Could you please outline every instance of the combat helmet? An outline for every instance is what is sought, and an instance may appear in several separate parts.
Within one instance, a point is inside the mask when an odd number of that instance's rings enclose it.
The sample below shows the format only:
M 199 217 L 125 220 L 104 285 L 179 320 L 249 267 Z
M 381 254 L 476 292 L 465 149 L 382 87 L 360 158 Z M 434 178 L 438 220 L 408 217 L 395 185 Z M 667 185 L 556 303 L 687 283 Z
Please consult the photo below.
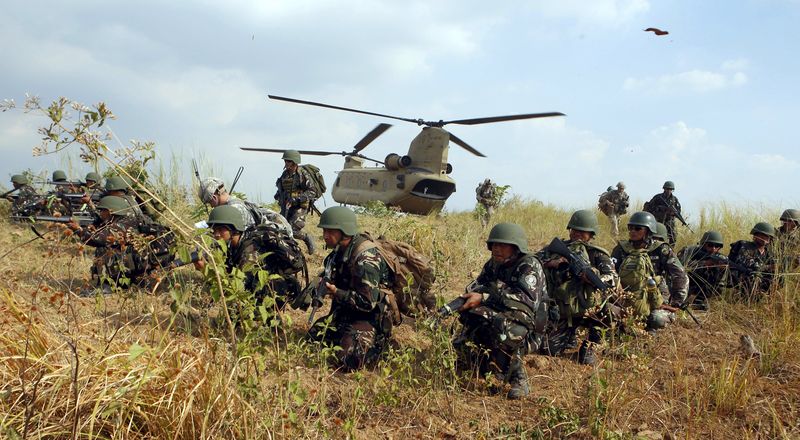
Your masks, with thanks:
M 222 179 L 215 177 L 208 177 L 201 182 L 199 188 L 198 195 L 203 203 L 210 203 L 213 197 L 218 191 L 224 187 L 224 182 Z
M 52 177 L 52 181 L 56 182 L 65 181 L 67 180 L 67 177 L 66 173 L 62 170 L 57 170 L 53 172 Z
M 649 230 L 651 234 L 658 234 L 657 226 L 657 222 L 655 218 L 651 213 L 644 211 L 640 211 L 633 214 L 630 218 L 627 224 L 629 226 L 640 226 L 645 227 Z
M 129 212 L 130 205 L 126 199 L 116 196 L 106 196 L 101 198 L 97 206 L 98 209 L 104 209 L 108 210 L 113 215 L 127 215 L 130 211 Z
M 675 185 L 673 181 L 667 181 L 663 184 L 662 189 L 676 190 L 675 189 Z
M 652 236 L 663 241 L 666 241 L 668 236 L 668 231 L 666 227 L 667 226 L 660 222 L 656 222 L 657 232 Z
M 245 231 L 245 225 L 240 211 L 235 207 L 228 205 L 221 205 L 212 209 L 209 215 L 209 217 L 206 223 L 211 226 L 216 225 L 223 225 L 233 227 L 236 231 L 243 232 Z
M 751 235 L 758 233 L 766 235 L 775 239 L 776 233 L 774 226 L 769 223 L 765 222 L 757 222 L 754 226 L 750 232 Z
M 786 209 L 780 217 L 780 221 L 792 221 L 796 223 L 800 223 L 800 210 L 796 209 Z
M 357 219 L 355 213 L 349 208 L 342 206 L 335 206 L 326 209 L 321 215 L 319 223 L 316 227 L 324 229 L 333 229 L 340 230 L 344 235 L 353 237 L 358 231 Z
M 590 232 L 594 235 L 597 234 L 598 224 L 597 218 L 594 212 L 590 210 L 578 210 L 572 214 L 567 226 L 567 229 L 574 229 L 580 231 Z
M 294 162 L 296 164 L 300 164 L 301 162 L 301 157 L 300 153 L 296 150 L 287 150 L 282 154 L 282 159 Z
M 722 234 L 717 231 L 711 230 L 704 233 L 700 240 L 700 246 L 707 244 L 705 243 L 717 244 L 721 246 L 724 245 L 723 238 Z
M 129 187 L 128 183 L 121 176 L 115 175 L 107 179 L 105 187 L 106 191 L 127 191 Z
M 19 174 L 15 174 L 17 175 L 12 175 L 11 180 L 12 183 L 22 185 L 26 185 L 28 184 L 28 180 L 25 175 Z
M 616 186 L 619 190 L 624 190 L 626 187 L 625 183 L 621 181 L 617 183 Z
M 499 223 L 492 228 L 486 241 L 488 249 L 491 250 L 491 243 L 502 243 L 515 245 L 521 253 L 528 253 L 527 238 L 525 233 L 521 226 L 513 223 Z
M 88 182 L 89 181 L 93 181 L 98 183 L 102 181 L 102 177 L 99 173 L 95 172 L 88 172 L 84 180 Z

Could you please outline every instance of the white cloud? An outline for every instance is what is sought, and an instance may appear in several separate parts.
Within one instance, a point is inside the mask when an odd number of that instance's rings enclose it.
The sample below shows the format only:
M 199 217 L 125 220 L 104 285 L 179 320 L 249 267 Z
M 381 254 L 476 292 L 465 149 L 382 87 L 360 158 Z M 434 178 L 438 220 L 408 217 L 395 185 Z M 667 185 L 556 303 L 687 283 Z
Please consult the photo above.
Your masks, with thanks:
M 730 75 L 723 73 L 698 70 L 684 72 L 656 77 L 630 78 L 625 79 L 622 89 L 630 91 L 642 91 L 652 94 L 662 94 L 692 92 L 703 93 L 716 91 L 743 86 L 748 80 L 747 75 L 742 72 L 736 72 Z

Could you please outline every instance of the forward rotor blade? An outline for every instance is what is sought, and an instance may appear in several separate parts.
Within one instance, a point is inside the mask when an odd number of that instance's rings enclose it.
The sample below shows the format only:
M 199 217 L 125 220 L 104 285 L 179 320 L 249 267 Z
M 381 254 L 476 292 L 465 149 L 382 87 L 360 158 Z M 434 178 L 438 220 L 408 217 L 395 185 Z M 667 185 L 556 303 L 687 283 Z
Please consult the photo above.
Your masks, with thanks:
M 336 155 L 345 155 L 350 154 L 345 152 L 319 151 L 317 150 L 295 150 L 302 154 L 311 155 L 321 156 Z M 250 151 L 265 152 L 280 153 L 284 153 L 288 149 L 278 149 L 262 148 L 240 147 L 241 150 Z
M 371 112 L 354 109 L 343 107 L 320 103 L 272 95 L 267 95 L 271 99 L 280 100 L 288 102 L 303 104 L 322 107 L 370 115 L 393 119 L 420 124 L 419 120 L 415 119 L 398 117 L 394 116 Z
M 539 118 L 561 116 L 565 116 L 565 114 L 558 112 L 548 112 L 546 113 L 537 113 L 490 117 L 467 119 L 444 121 L 443 120 L 442 125 L 450 124 L 469 125 L 473 125 L 499 122 L 515 120 Z
M 462 140 L 453 134 L 449 132 L 450 140 L 463 148 L 469 152 L 477 156 L 482 157 L 487 157 L 477 150 L 472 147 Z
M 361 139 L 354 147 L 353 152 L 357 153 L 362 150 L 383 133 L 391 127 L 391 124 L 381 123 Z

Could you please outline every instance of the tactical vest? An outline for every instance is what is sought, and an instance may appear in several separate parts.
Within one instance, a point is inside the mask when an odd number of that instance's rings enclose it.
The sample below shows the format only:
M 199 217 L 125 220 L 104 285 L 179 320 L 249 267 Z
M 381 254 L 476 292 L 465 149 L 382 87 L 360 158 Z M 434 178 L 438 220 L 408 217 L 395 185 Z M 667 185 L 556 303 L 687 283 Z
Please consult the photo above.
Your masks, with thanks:
M 662 242 L 654 242 L 644 249 L 635 248 L 630 241 L 624 241 L 619 243 L 625 255 L 619 266 L 619 272 L 620 282 L 624 292 L 621 306 L 625 308 L 632 308 L 632 314 L 637 318 L 646 318 L 651 311 L 661 306 L 663 299 L 657 285 L 661 284 L 661 277 L 657 275 L 650 254 L 661 246 Z

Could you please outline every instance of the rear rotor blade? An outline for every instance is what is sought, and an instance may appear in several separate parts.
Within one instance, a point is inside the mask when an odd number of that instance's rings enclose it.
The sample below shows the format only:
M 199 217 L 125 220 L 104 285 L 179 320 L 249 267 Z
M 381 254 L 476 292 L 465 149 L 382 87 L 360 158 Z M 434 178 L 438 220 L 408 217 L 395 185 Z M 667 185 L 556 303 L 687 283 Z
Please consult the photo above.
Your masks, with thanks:
M 462 140 L 453 134 L 449 132 L 450 140 L 463 148 L 469 152 L 477 156 L 482 157 L 487 157 L 477 150 L 472 147 Z
M 382 123 L 377 126 L 360 140 L 354 147 L 353 152 L 357 153 L 361 151 L 379 136 L 391 127 L 391 124 Z
M 271 99 L 280 100 L 290 102 L 315 106 L 340 110 L 376 116 L 399 120 L 420 124 L 419 120 L 415 119 L 398 117 L 394 116 L 377 113 L 343 107 L 320 103 L 272 95 L 267 95 Z
M 467 119 L 444 121 L 440 124 L 444 125 L 448 124 L 471 125 L 500 122 L 506 121 L 539 118 L 561 116 L 566 116 L 560 112 L 548 112 L 546 113 L 537 113 L 490 117 Z

